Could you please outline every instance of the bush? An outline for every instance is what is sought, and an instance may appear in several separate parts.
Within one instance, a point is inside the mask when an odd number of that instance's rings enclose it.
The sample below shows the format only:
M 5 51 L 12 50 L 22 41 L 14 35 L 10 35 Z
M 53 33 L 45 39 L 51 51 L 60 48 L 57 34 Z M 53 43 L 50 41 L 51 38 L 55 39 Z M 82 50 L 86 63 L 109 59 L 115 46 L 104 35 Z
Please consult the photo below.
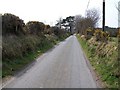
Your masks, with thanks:
M 50 48 L 54 45 L 56 44 L 56 42 L 63 40 L 69 36 L 69 32 L 68 34 L 65 30 L 54 27 L 51 28 L 49 25 L 45 25 L 44 23 L 37 21 L 30 21 L 25 25 L 23 21 L 18 17 L 14 15 L 10 14 L 5 14 L 1 17 L 3 17 L 3 22 L 2 20 L 3 25 L 3 29 L 2 46 L 2 51 L 3 69 L 3 77 L 7 75 L 10 75 L 15 71 L 19 69 L 30 62 L 34 60 L 35 57 L 39 54 L 44 52 Z M 39 51 L 40 53 L 37 52 Z
M 14 35 L 11 36 L 3 37 L 3 52 L 2 50 L 3 56 L 3 60 L 7 58 L 10 59 L 18 57 L 23 57 L 26 53 L 33 52 L 35 51 L 33 50 L 35 50 L 37 45 L 40 43 L 41 43 L 39 38 L 36 36 L 29 35 L 27 36 L 22 35 L 24 36 L 18 36 L 20 37 L 16 36 L 12 36 Z
M 29 21 L 26 25 L 26 26 L 28 30 L 27 29 L 28 33 L 36 35 L 41 35 L 44 31 L 45 27 L 44 23 L 37 21 Z
M 86 35 L 85 35 L 87 40 L 91 38 L 94 34 L 94 30 L 93 30 L 90 28 L 89 27 L 86 31 Z
M 19 34 L 23 34 L 24 32 L 24 30 L 25 24 L 23 20 L 16 16 L 8 13 L 5 13 L 2 17 L 2 34 L 4 35 L 13 34 L 18 35 Z
M 109 33 L 108 32 L 104 32 L 100 30 L 97 29 L 97 31 L 96 29 L 94 34 L 96 38 L 96 41 L 100 41 L 107 42 L 109 38 Z

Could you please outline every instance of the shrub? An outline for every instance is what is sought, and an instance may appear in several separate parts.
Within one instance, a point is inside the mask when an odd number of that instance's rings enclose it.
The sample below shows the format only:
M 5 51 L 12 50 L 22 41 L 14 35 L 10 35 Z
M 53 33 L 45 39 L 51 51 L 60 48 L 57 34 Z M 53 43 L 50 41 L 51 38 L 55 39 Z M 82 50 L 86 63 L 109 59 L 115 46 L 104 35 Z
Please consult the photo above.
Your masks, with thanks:
M 89 27 L 86 31 L 86 38 L 87 40 L 91 38 L 94 34 L 94 30 L 90 28 Z
M 17 37 L 19 36 L 12 36 L 14 35 L 11 36 L 3 37 L 3 48 L 2 52 L 3 56 L 3 60 L 7 59 L 5 58 L 11 59 L 19 57 L 23 57 L 26 53 L 33 52 L 34 52 L 34 51 L 39 43 L 41 43 L 38 37 L 36 36 L 29 35 L 27 36 L 21 36 Z
M 16 35 L 25 33 L 24 32 L 24 28 L 25 24 L 23 20 L 16 16 L 12 14 L 6 13 L 2 16 L 2 34 L 4 35 L 8 34 L 6 35 L 11 34 L 15 34 Z
M 36 35 L 41 35 L 44 31 L 45 27 L 44 23 L 37 21 L 29 21 L 26 25 L 26 26 L 28 30 L 27 29 L 28 33 Z
M 118 30 L 118 35 L 117 35 L 120 39 L 120 27 Z
M 109 33 L 108 32 L 104 32 L 100 30 L 97 29 L 97 31 L 96 29 L 94 34 L 96 38 L 96 41 L 100 41 L 107 42 L 109 38 Z

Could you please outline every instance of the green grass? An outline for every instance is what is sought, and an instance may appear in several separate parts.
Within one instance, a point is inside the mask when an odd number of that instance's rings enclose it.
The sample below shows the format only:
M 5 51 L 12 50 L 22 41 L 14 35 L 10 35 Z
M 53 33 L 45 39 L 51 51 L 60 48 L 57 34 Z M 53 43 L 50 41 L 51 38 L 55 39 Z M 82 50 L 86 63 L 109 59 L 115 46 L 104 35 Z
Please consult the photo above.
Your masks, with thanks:
M 118 65 L 117 59 L 118 55 L 117 57 L 118 52 L 116 51 L 114 51 L 112 55 L 109 57 L 104 56 L 106 57 L 99 57 L 95 54 L 98 52 L 95 52 L 96 46 L 89 47 L 89 46 L 86 40 L 81 39 L 79 35 L 77 35 L 77 37 L 80 43 L 88 58 L 91 64 L 95 70 L 97 74 L 101 77 L 102 82 L 103 82 L 105 87 L 108 88 L 117 88 L 119 87 L 119 83 L 118 81 L 120 78 L 119 76 L 118 78 L 115 74 L 119 71 L 117 70 L 119 66 Z M 112 41 L 117 42 L 117 39 L 115 38 L 114 37 Z
M 118 38 L 116 37 L 110 37 L 111 41 L 114 42 L 118 42 Z
M 88 58 L 89 57 L 91 56 L 91 52 L 88 52 L 88 48 L 89 50 L 88 45 L 86 40 L 82 40 L 78 34 L 77 36 L 78 40 L 80 43 L 84 51 Z

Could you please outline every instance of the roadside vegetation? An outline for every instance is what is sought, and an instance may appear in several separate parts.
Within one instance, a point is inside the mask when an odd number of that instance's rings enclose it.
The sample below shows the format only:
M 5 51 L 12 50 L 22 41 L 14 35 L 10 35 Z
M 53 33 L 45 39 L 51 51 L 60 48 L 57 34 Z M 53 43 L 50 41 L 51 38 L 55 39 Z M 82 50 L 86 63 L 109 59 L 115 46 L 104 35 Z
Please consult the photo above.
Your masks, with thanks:
M 70 34 L 69 32 L 63 29 L 61 29 L 57 27 L 56 26 L 52 27 L 49 25 L 45 25 L 44 23 L 37 21 L 29 21 L 29 22 L 25 24 L 23 20 L 19 18 L 19 17 L 12 14 L 7 13 L 3 15 L 2 16 L 2 52 L 2 77 L 5 78 L 3 77 L 14 75 L 14 73 L 15 73 L 23 68 L 28 64 L 31 62 L 32 62 L 40 55 L 46 51 L 54 46 L 54 45 L 68 37 Z
M 117 44 L 117 42 L 115 42 L 111 44 L 111 42 L 107 44 L 103 43 L 100 44 L 99 42 L 95 41 L 93 42 L 95 43 L 90 44 L 90 40 L 88 41 L 80 37 L 82 36 L 78 35 L 77 36 L 78 40 L 79 40 L 81 45 L 82 45 L 83 50 L 84 50 L 88 58 L 88 59 L 93 67 L 93 68 L 99 77 L 100 80 L 102 80 L 103 84 L 102 86 L 105 88 L 118 88 L 119 86 L 119 81 L 118 81 L 120 78 L 119 70 L 118 55 L 118 51 L 116 46 Z
M 120 74 L 119 69 L 120 71 L 119 64 L 120 66 L 119 59 L 119 52 L 120 46 L 119 48 L 120 41 L 119 43 L 120 35 L 120 30 L 117 30 L 116 34 L 112 35 L 112 33 L 106 31 L 102 31 L 102 30 L 96 28 L 97 24 L 97 23 L 99 20 L 99 15 L 97 11 L 93 9 L 86 12 L 86 17 L 78 16 L 76 16 L 76 27 L 77 37 L 82 47 L 85 52 L 85 53 L 88 58 L 88 59 L 93 67 L 93 68 L 99 77 L 99 78 L 103 83 L 103 88 L 119 88 L 120 83 Z

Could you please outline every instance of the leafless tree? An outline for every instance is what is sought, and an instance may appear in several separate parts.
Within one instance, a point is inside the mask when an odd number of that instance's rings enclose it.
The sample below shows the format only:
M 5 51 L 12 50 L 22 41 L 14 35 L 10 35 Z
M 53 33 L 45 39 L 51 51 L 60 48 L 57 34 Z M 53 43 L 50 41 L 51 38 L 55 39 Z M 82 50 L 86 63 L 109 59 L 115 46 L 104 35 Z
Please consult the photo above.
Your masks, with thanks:
M 115 6 L 118 12 L 118 16 L 119 14 L 120 16 L 120 10 L 119 6 L 118 8 L 119 4 L 118 2 L 118 7 L 117 5 Z M 120 21 L 119 16 L 118 17 L 118 28 L 119 26 Z
M 87 10 L 86 13 L 86 17 L 88 20 L 89 27 L 92 27 L 93 28 L 97 26 L 100 18 L 100 15 L 97 9 L 93 8 L 94 9 Z
M 77 15 L 75 18 L 75 22 L 76 26 L 75 24 L 76 28 L 77 33 L 84 34 L 85 34 L 87 29 L 90 28 L 95 28 L 97 25 L 100 18 L 100 16 L 98 10 L 94 9 L 91 9 L 86 11 L 86 16 L 84 17 L 80 16 L 82 15 Z
M 117 5 L 115 5 L 115 6 L 118 11 L 119 13 L 120 11 L 120 7 L 119 9 Z M 118 4 L 119 6 L 119 3 Z
M 80 23 L 83 17 L 80 15 L 76 15 L 75 18 L 75 22 L 76 32 L 79 33 L 80 33 L 80 29 L 81 29 Z

